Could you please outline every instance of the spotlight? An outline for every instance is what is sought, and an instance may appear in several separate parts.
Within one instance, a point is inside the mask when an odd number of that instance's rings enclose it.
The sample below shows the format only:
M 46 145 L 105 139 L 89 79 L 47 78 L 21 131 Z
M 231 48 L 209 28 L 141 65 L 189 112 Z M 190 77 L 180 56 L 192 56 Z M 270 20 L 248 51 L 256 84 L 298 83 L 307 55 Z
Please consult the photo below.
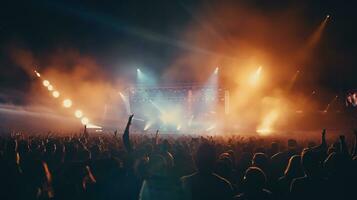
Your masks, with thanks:
M 251 86 L 252 84 L 253 86 L 258 84 L 262 69 L 262 68 L 260 65 L 257 70 L 256 70 L 254 74 L 253 73 L 250 79 Z
M 266 135 L 268 135 L 272 133 L 273 131 L 271 129 L 267 128 L 265 129 L 257 129 L 256 132 L 263 136 Z
M 256 72 L 256 75 L 259 76 L 261 72 L 262 68 L 262 66 L 259 66 Z
M 137 67 L 137 72 L 140 73 L 142 71 L 138 68 Z
M 72 101 L 69 99 L 65 99 L 63 102 L 63 106 L 66 108 L 70 108 L 72 105 Z
M 330 17 L 329 13 L 326 17 L 328 20 Z
M 144 131 L 148 130 L 151 126 L 153 124 L 149 121 L 145 124 Z
M 85 117 L 84 116 L 81 120 L 81 122 L 83 125 L 87 125 L 89 123 L 89 119 Z
M 87 129 L 97 129 L 96 132 L 102 132 L 103 131 L 101 126 L 96 125 L 88 123 L 87 125 Z
M 80 118 L 84 115 L 83 114 L 81 110 L 76 110 L 75 112 L 75 116 L 76 118 Z
M 47 87 L 51 84 L 50 83 L 48 80 L 44 80 L 43 83 L 44 86 Z
M 214 73 L 214 74 L 218 74 L 219 68 L 220 67 L 216 67 Z
M 52 91 L 53 90 L 53 86 L 52 85 L 48 85 L 48 87 L 47 87 L 49 91 Z
M 280 113 L 279 110 L 275 109 L 266 114 L 262 120 L 261 124 L 259 126 L 255 131 L 261 135 L 268 135 L 274 132 L 273 127 L 275 123 L 278 119 Z
M 58 98 L 60 95 L 61 94 L 57 91 L 53 91 L 52 94 L 52 95 L 54 98 Z
M 38 73 L 35 69 L 34 71 L 37 77 L 41 77 L 40 73 Z

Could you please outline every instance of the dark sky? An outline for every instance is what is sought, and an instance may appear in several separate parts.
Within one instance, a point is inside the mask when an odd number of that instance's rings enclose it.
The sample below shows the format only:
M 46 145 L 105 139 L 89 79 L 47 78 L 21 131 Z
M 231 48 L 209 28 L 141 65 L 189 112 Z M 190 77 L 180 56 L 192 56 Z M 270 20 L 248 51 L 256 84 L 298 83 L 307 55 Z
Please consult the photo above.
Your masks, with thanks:
M 44 0 L 22 1 L 13 0 L 1 3 L 0 10 L 0 94 L 25 90 L 30 79 L 26 73 L 12 62 L 8 53 L 8 48 L 14 46 L 27 49 L 37 56 L 41 56 L 54 49 L 72 47 L 87 55 L 93 57 L 103 68 L 108 74 L 120 63 L 126 63 L 136 62 L 151 66 L 155 66 L 155 70 L 159 72 L 167 66 L 178 54 L 188 51 L 197 51 L 187 47 L 187 43 L 180 37 L 186 27 L 194 21 L 193 13 L 198 12 L 202 4 L 209 4 L 210 0 L 195 1 L 183 0 L 152 0 L 78 1 L 56 1 Z M 332 16 L 333 23 L 329 24 L 318 52 L 319 64 L 324 66 L 319 82 L 330 90 L 339 92 L 357 88 L 356 69 L 357 63 L 356 58 L 357 14 L 353 1 L 319 0 L 292 1 L 284 0 L 252 0 L 247 2 L 263 12 L 276 12 L 294 4 L 303 5 L 305 19 L 307 28 L 315 26 L 317 21 L 327 14 Z M 337 58 L 328 58 L 331 53 L 338 54 Z

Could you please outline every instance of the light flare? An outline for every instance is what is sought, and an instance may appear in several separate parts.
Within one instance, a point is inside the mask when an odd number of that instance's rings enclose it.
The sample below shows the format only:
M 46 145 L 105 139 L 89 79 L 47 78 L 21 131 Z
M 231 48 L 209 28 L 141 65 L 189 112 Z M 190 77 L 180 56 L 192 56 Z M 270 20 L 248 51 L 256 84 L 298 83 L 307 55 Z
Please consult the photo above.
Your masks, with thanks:
M 89 124 L 89 119 L 87 117 L 83 117 L 81 120 L 81 122 L 84 126 L 85 125 Z
M 83 116 L 83 112 L 80 110 L 76 110 L 75 113 L 74 113 L 76 118 L 81 118 Z
M 53 89 L 53 86 L 52 85 L 48 85 L 47 89 L 50 91 L 54 90 Z
M 57 91 L 53 91 L 52 94 L 52 95 L 54 98 L 58 98 L 60 95 L 61 94 Z
M 274 130 L 273 131 L 273 127 L 279 116 L 279 111 L 276 109 L 273 110 L 269 112 L 269 113 L 265 115 L 261 123 L 258 127 L 256 131 L 258 133 L 261 135 L 267 135 L 271 134 Z
M 255 72 L 251 77 L 250 79 L 250 83 L 252 86 L 256 86 L 259 82 L 261 74 L 262 68 L 262 66 L 259 66 L 257 70 Z
M 69 99 L 65 99 L 63 102 L 63 106 L 66 108 L 70 108 L 72 105 L 72 101 Z
M 36 76 L 40 78 L 41 76 L 41 74 L 35 70 L 34 71 L 36 75 Z
M 144 131 L 148 130 L 151 126 L 153 124 L 151 123 L 153 122 L 149 121 L 145 124 L 144 129 Z
M 47 87 L 51 84 L 50 83 L 48 80 L 44 80 L 43 83 L 44 86 Z

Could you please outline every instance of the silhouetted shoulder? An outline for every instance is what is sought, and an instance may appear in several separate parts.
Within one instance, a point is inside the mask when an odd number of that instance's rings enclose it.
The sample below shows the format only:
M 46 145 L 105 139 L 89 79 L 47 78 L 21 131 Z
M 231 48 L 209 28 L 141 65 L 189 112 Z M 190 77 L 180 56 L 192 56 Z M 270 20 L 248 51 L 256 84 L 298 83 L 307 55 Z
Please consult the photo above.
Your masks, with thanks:
M 194 179 L 197 174 L 198 173 L 192 173 L 194 174 L 187 175 L 180 178 L 183 183 L 185 183 L 192 180 L 193 179 Z
M 221 182 L 221 183 L 229 186 L 230 188 L 231 186 L 231 185 L 229 181 L 222 177 L 214 173 L 212 173 L 212 176 L 218 181 L 216 182 Z
M 295 192 L 302 189 L 301 187 L 305 186 L 306 185 L 308 181 L 308 177 L 304 176 L 305 177 L 301 177 L 293 179 L 293 181 L 291 183 L 290 190 L 291 192 Z
M 206 179 L 213 181 L 213 182 L 228 186 L 229 187 L 231 188 L 231 185 L 229 181 L 218 175 L 214 173 L 210 174 L 209 176 L 205 175 L 202 175 L 198 173 L 193 173 L 193 174 L 181 177 L 181 181 L 185 184 L 186 183 L 194 182 L 199 179 L 203 180 Z

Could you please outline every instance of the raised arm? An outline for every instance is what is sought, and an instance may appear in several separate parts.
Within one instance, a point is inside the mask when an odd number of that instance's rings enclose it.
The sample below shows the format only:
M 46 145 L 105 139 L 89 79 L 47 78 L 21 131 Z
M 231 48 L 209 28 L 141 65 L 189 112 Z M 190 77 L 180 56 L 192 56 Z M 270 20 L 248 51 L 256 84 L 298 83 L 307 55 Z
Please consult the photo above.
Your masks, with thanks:
M 320 145 L 315 147 L 314 150 L 321 151 L 325 151 L 325 153 L 327 149 L 326 134 L 326 129 L 323 129 L 321 135 L 321 143 Z
M 159 143 L 159 130 L 157 130 L 155 136 L 155 145 L 156 147 Z
M 88 125 L 84 125 L 83 133 L 82 137 L 87 138 L 88 137 L 87 126 Z
M 320 144 L 321 148 L 323 148 L 327 149 L 326 134 L 326 129 L 323 129 L 321 139 L 321 146 Z
M 130 115 L 125 129 L 124 131 L 123 138 L 123 142 L 125 147 L 128 152 L 132 152 L 133 149 L 132 148 L 129 135 L 129 131 L 132 120 L 134 115 L 132 115 L 134 114 Z

